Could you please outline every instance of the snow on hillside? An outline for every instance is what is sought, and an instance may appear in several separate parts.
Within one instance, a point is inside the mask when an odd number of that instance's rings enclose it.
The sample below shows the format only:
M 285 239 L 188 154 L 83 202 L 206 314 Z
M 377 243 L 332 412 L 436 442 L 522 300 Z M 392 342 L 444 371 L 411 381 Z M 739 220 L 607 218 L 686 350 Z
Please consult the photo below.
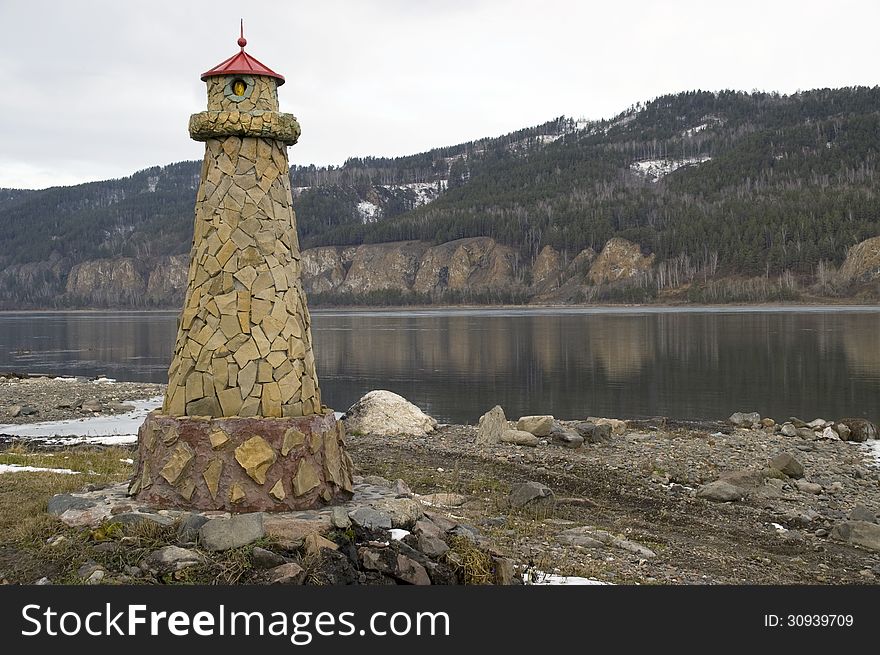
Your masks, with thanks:
M 392 191 L 403 190 L 412 190 L 415 194 L 414 204 L 413 207 L 419 207 L 427 204 L 437 199 L 442 192 L 446 190 L 447 186 L 447 180 L 439 180 L 439 192 L 437 182 L 421 182 L 391 185 L 382 185 L 382 188 Z
M 381 215 L 381 208 L 377 205 L 368 201 L 360 201 L 357 206 L 357 210 L 363 224 L 375 223 Z
M 637 161 L 630 164 L 630 169 L 634 172 L 644 177 L 650 181 L 655 182 L 664 176 L 682 167 L 701 164 L 712 159 L 707 156 L 696 157 L 677 159 L 658 159 Z

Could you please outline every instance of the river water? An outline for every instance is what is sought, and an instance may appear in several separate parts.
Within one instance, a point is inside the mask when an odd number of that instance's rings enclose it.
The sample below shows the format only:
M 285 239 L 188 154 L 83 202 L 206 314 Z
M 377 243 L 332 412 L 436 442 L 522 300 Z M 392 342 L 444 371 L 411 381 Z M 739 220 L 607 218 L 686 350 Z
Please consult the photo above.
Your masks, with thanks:
M 529 413 L 549 413 L 564 419 L 596 415 L 623 417 L 724 418 L 734 411 L 756 411 L 778 419 L 794 415 L 804 418 L 880 417 L 880 307 L 764 307 L 711 308 L 436 309 L 393 311 L 326 310 L 313 312 L 313 336 L 324 403 L 342 412 L 369 389 L 385 388 L 401 394 L 443 422 L 473 422 L 492 405 L 501 404 L 510 418 Z M 103 312 L 0 312 L 0 371 L 96 376 L 101 374 L 123 380 L 164 382 L 176 333 L 177 312 Z

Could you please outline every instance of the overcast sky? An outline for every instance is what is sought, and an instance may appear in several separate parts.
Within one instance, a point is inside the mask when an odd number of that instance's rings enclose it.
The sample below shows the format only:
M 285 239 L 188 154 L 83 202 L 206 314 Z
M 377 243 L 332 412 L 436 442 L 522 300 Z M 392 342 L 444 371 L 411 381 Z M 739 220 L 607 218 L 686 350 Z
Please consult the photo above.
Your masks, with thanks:
M 880 1 L 713 1 L 411 0 L 202 0 L 98 1 L 0 0 L 0 135 L 0 187 L 37 188 L 124 176 L 150 166 L 201 158 L 204 146 L 188 139 L 188 115 L 206 108 L 205 86 L 198 75 L 237 52 L 238 20 L 244 17 L 248 52 L 288 79 L 280 89 L 281 109 L 297 116 L 304 131 L 299 143 L 289 151 L 292 163 L 341 164 L 348 156 L 409 154 L 534 125 L 561 115 L 607 119 L 639 101 L 667 93 L 695 89 L 774 90 L 787 93 L 808 88 L 880 84 Z

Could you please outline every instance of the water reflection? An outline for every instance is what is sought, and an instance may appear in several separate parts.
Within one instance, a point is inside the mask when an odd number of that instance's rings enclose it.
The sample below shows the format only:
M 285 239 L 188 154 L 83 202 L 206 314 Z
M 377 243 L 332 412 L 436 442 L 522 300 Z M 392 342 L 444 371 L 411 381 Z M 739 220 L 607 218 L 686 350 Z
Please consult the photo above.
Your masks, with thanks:
M 877 308 L 854 310 L 808 308 L 782 311 L 753 310 L 552 310 L 363 312 L 313 312 L 313 333 L 323 394 L 326 403 L 342 411 L 369 389 L 386 388 L 401 393 L 443 421 L 472 422 L 492 405 L 501 404 L 510 416 L 547 412 L 566 419 L 590 415 L 698 417 L 722 418 L 737 410 L 755 410 L 781 419 L 790 415 L 836 418 L 848 415 L 880 416 L 880 338 Z M 176 312 L 0 313 L 0 370 L 96 375 L 103 374 L 122 379 L 164 382 L 176 330 Z

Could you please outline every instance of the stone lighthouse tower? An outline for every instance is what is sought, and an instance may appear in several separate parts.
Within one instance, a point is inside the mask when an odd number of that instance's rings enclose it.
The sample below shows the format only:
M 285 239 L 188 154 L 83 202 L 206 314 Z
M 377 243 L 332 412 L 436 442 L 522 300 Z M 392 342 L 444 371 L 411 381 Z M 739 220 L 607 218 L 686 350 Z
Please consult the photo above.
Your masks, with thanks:
M 301 130 L 294 115 L 279 112 L 277 91 L 285 79 L 244 51 L 247 44 L 242 32 L 239 52 L 200 76 L 207 83 L 208 108 L 190 117 L 190 137 L 206 144 L 196 204 L 194 232 L 186 294 L 163 409 L 149 415 L 139 432 L 139 467 L 129 491 L 140 500 L 159 505 L 240 511 L 278 511 L 306 508 L 352 495 L 352 464 L 344 450 L 342 425 L 321 402 L 311 338 L 310 317 L 300 279 L 300 253 L 292 204 L 286 148 L 296 143 Z

